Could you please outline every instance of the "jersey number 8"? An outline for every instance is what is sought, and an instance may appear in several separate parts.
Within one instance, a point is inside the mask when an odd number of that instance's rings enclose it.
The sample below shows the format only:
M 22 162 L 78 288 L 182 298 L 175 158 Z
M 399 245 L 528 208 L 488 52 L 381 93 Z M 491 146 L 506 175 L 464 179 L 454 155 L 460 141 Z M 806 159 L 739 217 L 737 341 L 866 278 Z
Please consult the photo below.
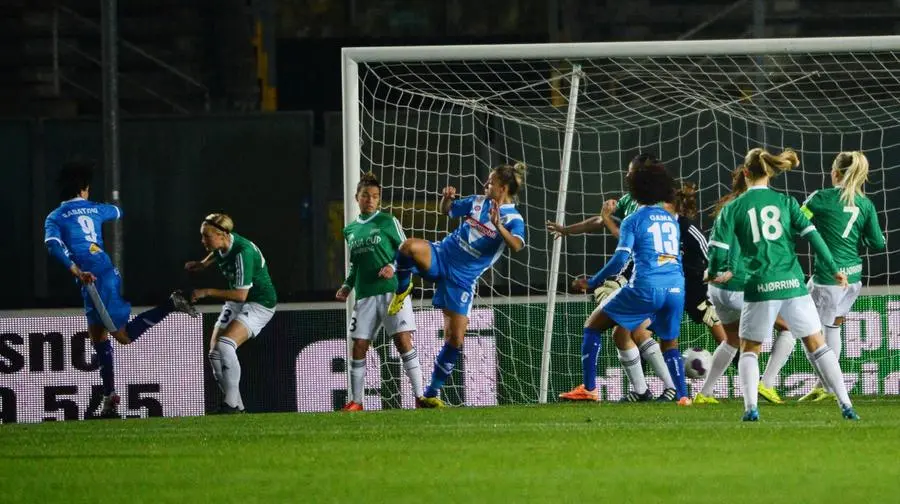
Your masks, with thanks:
M 753 243 L 760 242 L 760 228 L 762 232 L 762 237 L 769 241 L 776 240 L 783 235 L 783 227 L 780 221 L 780 212 L 779 208 L 773 205 L 769 205 L 762 208 L 759 213 L 759 220 L 757 217 L 757 212 L 756 208 L 752 208 L 747 211 L 750 221 Z

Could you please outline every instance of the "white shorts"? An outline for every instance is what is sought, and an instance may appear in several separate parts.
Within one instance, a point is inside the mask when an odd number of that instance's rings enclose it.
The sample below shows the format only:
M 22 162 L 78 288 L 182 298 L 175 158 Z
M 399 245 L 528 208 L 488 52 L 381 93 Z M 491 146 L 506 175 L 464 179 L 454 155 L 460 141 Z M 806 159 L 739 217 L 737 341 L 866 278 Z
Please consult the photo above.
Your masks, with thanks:
M 854 303 L 860 294 L 861 290 L 861 282 L 851 284 L 845 289 L 835 285 L 827 285 L 815 284 L 811 278 L 807 285 L 809 293 L 815 304 L 821 321 L 824 325 L 833 326 L 835 318 L 844 317 L 849 313 Z
M 230 301 L 226 301 L 218 318 L 215 327 L 221 329 L 227 327 L 232 321 L 236 320 L 245 326 L 248 330 L 250 338 L 255 338 L 269 321 L 271 320 L 275 312 L 274 308 L 271 309 L 254 302 L 248 302 L 242 303 Z
M 397 314 L 392 316 L 387 314 L 387 309 L 394 295 L 393 293 L 384 293 L 357 300 L 352 313 L 347 335 L 354 339 L 373 340 L 382 324 L 387 335 L 392 336 L 401 332 L 417 330 L 410 297 L 405 298 L 401 309 Z
M 744 301 L 744 295 L 743 291 L 733 291 L 720 288 L 710 284 L 708 287 L 708 295 L 714 306 L 717 314 L 720 320 L 723 324 L 729 324 L 740 320 Z
M 743 306 L 740 321 L 740 338 L 761 343 L 767 340 L 773 334 L 773 326 L 779 314 L 788 325 L 792 334 L 798 338 L 804 338 L 821 331 L 822 327 L 812 299 L 808 294 L 803 296 L 784 300 L 774 300 L 754 302 L 746 302 Z

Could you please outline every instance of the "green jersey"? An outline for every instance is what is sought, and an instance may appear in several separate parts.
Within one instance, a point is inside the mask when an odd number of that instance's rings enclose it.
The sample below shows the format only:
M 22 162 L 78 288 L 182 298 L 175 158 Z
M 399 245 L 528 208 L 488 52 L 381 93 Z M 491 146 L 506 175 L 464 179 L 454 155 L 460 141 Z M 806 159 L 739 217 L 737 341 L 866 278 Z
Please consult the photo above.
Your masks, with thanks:
M 727 247 L 728 260 L 724 270 L 732 272 L 732 278 L 727 282 L 723 284 L 712 284 L 719 288 L 727 290 L 740 292 L 744 291 L 746 283 L 746 269 L 744 265 L 744 259 L 741 254 L 740 244 L 733 234 L 727 237 L 728 241 L 724 243 Z M 715 273 L 710 268 L 708 275 L 710 279 L 715 278 L 720 271 Z M 722 243 L 710 241 L 708 245 L 721 248 Z M 718 221 L 722 214 L 720 213 L 717 217 L 714 226 L 714 230 L 717 225 Z
M 710 278 L 728 269 L 727 255 L 732 237 L 739 244 L 747 274 L 744 292 L 744 301 L 751 302 L 788 299 L 807 295 L 803 272 L 796 257 L 794 240 L 798 236 L 807 238 L 821 261 L 824 270 L 833 275 L 837 271 L 831 254 L 815 227 L 803 213 L 795 199 L 764 186 L 754 186 L 724 207 L 716 221 L 710 242 L 711 248 L 709 271 Z
M 397 287 L 396 277 L 386 279 L 378 277 L 378 272 L 385 266 L 394 262 L 397 249 L 406 237 L 399 222 L 393 215 L 379 211 L 369 215 L 362 215 L 343 229 L 343 234 L 350 251 L 350 266 L 348 275 L 343 285 L 350 288 L 355 288 L 358 299 L 395 291 Z
M 861 282 L 862 262 L 859 252 L 861 248 L 869 248 L 875 250 L 885 250 L 885 240 L 879 225 L 877 213 L 871 200 L 860 194 L 855 197 L 855 206 L 847 206 L 840 198 L 842 188 L 837 187 L 815 191 L 807 199 L 801 209 L 817 228 L 833 255 L 835 263 L 839 270 L 847 274 L 849 283 Z M 815 261 L 814 278 L 815 283 L 825 285 L 834 285 L 837 281 Z
M 246 302 L 254 302 L 271 309 L 277 305 L 277 298 L 274 286 L 270 278 L 265 260 L 259 248 L 252 242 L 236 233 L 231 233 L 232 241 L 231 247 L 226 252 L 218 251 L 214 256 L 216 265 L 221 273 L 226 277 L 230 289 L 249 289 Z
M 638 202 L 633 199 L 630 193 L 625 193 L 617 202 L 616 206 L 612 214 L 614 218 L 621 222 L 625 218 L 634 212 L 639 206 Z

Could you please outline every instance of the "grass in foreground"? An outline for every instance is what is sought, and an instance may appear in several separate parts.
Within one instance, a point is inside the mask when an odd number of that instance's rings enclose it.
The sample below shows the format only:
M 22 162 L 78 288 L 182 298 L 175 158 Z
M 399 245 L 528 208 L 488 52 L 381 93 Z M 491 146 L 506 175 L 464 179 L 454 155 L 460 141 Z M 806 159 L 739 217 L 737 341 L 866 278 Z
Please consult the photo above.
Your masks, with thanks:
M 754 425 L 739 422 L 742 404 L 733 401 L 717 406 L 679 408 L 672 404 L 602 405 L 570 404 L 414 411 L 314 414 L 266 414 L 216 417 L 56 423 L 0 426 L 0 501 L 5 502 L 504 502 L 681 502 L 698 503 L 897 502 L 900 470 L 900 401 L 857 401 L 861 423 L 843 421 L 835 404 L 761 405 L 762 421 Z

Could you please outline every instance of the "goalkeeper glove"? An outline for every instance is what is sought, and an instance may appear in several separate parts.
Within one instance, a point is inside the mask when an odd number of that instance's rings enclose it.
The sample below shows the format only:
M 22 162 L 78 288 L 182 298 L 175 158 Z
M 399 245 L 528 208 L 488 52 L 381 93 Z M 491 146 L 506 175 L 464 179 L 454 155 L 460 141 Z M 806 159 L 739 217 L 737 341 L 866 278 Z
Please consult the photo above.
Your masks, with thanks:
M 604 281 L 605 282 L 595 289 L 593 295 L 595 304 L 599 304 L 612 293 L 621 288 L 627 283 L 627 279 L 620 275 L 615 277 L 611 277 Z
M 711 328 L 721 323 L 713 304 L 706 300 L 705 300 L 696 306 L 698 311 L 703 314 L 703 323 Z

